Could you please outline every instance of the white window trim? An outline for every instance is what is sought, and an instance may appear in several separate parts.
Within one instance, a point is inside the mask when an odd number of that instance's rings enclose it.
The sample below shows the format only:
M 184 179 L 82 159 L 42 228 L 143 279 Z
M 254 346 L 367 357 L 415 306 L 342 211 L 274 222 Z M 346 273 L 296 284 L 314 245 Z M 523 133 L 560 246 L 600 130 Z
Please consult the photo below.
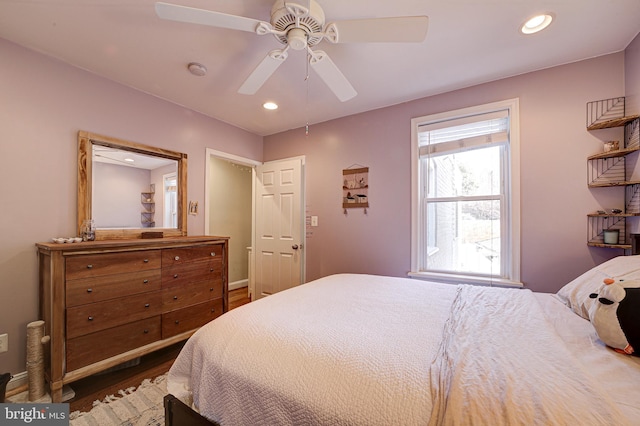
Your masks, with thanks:
M 520 153 L 519 99 L 515 98 L 487 104 L 415 118 L 411 119 L 411 271 L 407 274 L 411 277 L 449 283 L 460 283 L 514 287 L 521 287 L 525 285 L 521 282 L 520 265 Z M 508 279 L 478 277 L 441 273 L 419 271 L 419 237 L 421 230 L 420 219 L 419 184 L 419 161 L 418 126 L 425 123 L 451 119 L 484 113 L 501 109 L 508 109 L 510 118 L 510 182 L 506 182 L 507 192 L 510 196 L 510 223 L 508 223 L 510 239 L 506 261 Z

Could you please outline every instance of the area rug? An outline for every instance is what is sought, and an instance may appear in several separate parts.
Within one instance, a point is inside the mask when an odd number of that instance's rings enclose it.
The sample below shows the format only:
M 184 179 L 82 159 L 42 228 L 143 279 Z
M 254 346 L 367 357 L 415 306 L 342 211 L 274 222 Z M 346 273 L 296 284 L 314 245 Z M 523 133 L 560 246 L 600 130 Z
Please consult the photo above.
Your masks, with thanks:
M 163 398 L 167 393 L 165 374 L 153 380 L 145 379 L 140 386 L 122 390 L 116 395 L 110 395 L 103 400 L 94 402 L 94 407 L 88 412 L 74 412 L 70 414 L 70 426 L 164 426 L 164 413 Z

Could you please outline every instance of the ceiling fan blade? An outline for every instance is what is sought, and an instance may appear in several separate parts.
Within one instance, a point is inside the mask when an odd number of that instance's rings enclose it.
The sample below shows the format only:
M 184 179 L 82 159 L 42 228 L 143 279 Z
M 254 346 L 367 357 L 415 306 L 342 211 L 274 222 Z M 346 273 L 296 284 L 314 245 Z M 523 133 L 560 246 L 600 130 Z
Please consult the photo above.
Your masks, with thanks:
M 253 32 L 257 32 L 258 27 L 265 25 L 271 28 L 271 24 L 259 20 L 207 10 L 172 4 L 161 2 L 156 2 L 155 7 L 156 13 L 159 18 L 168 20 L 205 25 L 214 27 Z
M 356 96 L 358 94 L 341 71 L 324 51 L 317 50 L 315 51 L 310 51 L 311 56 L 310 61 L 310 65 L 319 76 L 338 98 L 342 103 Z
M 288 57 L 287 48 L 283 50 L 277 49 L 270 52 L 254 70 L 238 90 L 238 93 L 249 95 L 255 94 L 262 86 L 266 81 Z
M 347 20 L 329 23 L 325 28 L 326 38 L 333 43 L 392 42 L 422 42 L 426 37 L 429 20 L 427 16 L 407 16 L 405 17 L 396 17 L 365 19 Z

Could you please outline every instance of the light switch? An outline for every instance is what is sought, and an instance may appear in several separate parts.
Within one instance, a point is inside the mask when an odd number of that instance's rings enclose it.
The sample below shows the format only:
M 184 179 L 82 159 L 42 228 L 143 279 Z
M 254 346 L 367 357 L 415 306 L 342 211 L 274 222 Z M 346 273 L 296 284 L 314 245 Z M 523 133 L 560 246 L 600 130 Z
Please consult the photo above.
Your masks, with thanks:
M 313 227 L 317 227 L 318 225 L 318 216 L 311 216 L 311 226 Z

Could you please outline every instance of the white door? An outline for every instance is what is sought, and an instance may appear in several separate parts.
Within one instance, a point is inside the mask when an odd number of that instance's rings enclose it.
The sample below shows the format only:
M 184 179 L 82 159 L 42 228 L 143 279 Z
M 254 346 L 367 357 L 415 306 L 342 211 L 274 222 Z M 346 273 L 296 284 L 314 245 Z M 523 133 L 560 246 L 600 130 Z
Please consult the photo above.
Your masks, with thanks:
M 255 248 L 254 252 L 255 268 L 255 287 L 254 300 L 298 285 L 303 282 L 304 255 L 303 184 L 303 171 L 304 157 L 264 163 L 256 168 L 255 209 Z

